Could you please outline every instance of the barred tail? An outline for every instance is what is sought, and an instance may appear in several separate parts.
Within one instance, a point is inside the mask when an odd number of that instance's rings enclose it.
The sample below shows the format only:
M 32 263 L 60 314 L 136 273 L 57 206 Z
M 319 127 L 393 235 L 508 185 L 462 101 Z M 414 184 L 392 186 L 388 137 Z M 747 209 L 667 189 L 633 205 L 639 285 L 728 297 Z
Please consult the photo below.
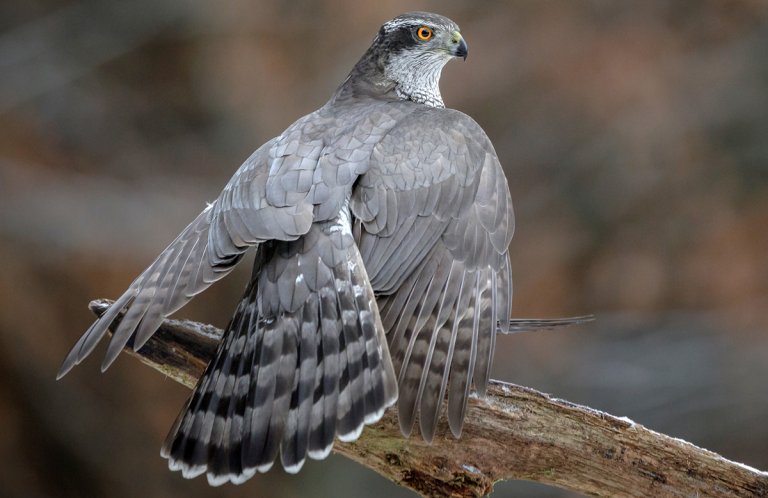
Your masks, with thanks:
M 172 470 L 181 470 L 188 479 L 205 473 L 212 485 L 243 482 L 256 473 L 270 470 L 280 452 L 283 466 L 287 472 L 298 472 L 307 458 L 322 459 L 330 453 L 335 437 L 348 442 L 359 437 L 364 424 L 376 422 L 397 397 L 397 384 L 373 293 L 354 244 L 346 245 L 345 235 L 315 227 L 309 234 L 296 241 L 262 248 L 253 278 L 229 325 L 215 358 L 209 365 L 167 439 L 162 451 Z

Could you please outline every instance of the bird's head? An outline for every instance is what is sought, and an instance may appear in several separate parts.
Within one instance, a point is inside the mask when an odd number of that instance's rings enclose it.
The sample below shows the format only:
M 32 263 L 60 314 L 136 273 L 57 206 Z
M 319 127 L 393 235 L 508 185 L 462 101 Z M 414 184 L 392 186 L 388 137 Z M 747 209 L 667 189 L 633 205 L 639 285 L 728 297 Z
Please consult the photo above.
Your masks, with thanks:
M 359 76 L 377 83 L 382 86 L 390 86 L 399 98 L 437 107 L 444 107 L 439 89 L 439 80 L 442 69 L 448 61 L 455 57 L 467 58 L 467 45 L 460 33 L 458 25 L 446 17 L 426 12 L 413 12 L 400 15 L 382 25 L 371 46 L 356 67 Z

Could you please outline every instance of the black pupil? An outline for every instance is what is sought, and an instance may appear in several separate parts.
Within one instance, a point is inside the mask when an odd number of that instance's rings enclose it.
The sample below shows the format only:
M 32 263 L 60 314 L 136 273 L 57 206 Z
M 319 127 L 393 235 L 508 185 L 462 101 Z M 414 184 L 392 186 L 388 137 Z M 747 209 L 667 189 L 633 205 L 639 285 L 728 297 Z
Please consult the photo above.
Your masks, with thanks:
M 419 34 L 422 38 L 426 38 L 430 36 L 430 33 L 428 29 L 426 28 L 420 28 L 419 33 Z

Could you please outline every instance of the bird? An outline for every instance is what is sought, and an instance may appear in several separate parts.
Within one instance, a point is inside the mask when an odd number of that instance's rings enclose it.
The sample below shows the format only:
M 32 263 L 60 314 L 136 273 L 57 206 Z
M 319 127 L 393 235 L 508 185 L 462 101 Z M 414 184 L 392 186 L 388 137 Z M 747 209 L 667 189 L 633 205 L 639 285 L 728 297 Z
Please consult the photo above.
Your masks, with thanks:
M 431 443 L 443 411 L 453 436 L 460 437 L 470 392 L 486 393 L 497 333 L 555 325 L 557 321 L 511 320 L 512 278 L 508 250 L 514 230 L 514 215 L 508 183 L 492 143 L 481 127 L 465 113 L 445 107 L 439 88 L 440 73 L 449 60 L 467 58 L 468 47 L 456 22 L 434 13 L 410 12 L 384 22 L 364 54 L 324 106 L 292 123 L 283 133 L 263 144 L 244 162 L 224 188 L 82 336 L 60 366 L 59 379 L 84 359 L 113 328 L 101 369 L 106 371 L 126 345 L 138 351 L 166 318 L 233 269 L 248 254 L 254 254 L 253 272 L 214 356 L 169 433 L 160 454 L 187 479 L 206 474 L 210 484 L 240 483 L 280 462 L 287 472 L 298 473 L 307 458 L 324 459 L 336 440 L 356 441 L 365 425 L 377 422 L 388 407 L 396 405 L 401 432 L 409 437 L 417 421 L 422 438 Z

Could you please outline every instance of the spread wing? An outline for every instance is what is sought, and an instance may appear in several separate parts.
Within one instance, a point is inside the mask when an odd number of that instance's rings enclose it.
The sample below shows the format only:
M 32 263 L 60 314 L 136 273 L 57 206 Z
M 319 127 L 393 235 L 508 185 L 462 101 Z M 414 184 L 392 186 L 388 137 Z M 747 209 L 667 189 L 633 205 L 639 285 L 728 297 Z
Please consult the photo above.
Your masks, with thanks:
M 507 183 L 491 143 L 481 128 L 469 117 L 459 112 L 445 109 L 420 108 L 403 120 L 374 148 L 369 171 L 359 179 L 353 194 L 351 208 L 357 220 L 356 235 L 362 256 L 378 301 L 395 369 L 399 372 L 399 415 L 402 432 L 409 435 L 418 412 L 422 435 L 428 440 L 432 440 L 444 395 L 448 391 L 448 419 L 453 434 L 460 434 L 471 384 L 483 395 L 486 390 L 498 322 L 503 332 L 508 327 L 511 304 L 511 276 L 507 250 L 514 228 L 513 213 Z
M 345 157 L 348 150 L 340 146 L 330 154 L 319 137 L 327 128 L 336 129 L 333 119 L 313 113 L 297 121 L 280 136 L 264 144 L 245 161 L 225 187 L 217 199 L 192 222 L 123 293 L 103 316 L 96 320 L 76 344 L 65 359 L 58 374 L 59 378 L 90 354 L 123 310 L 124 314 L 111 340 L 101 369 L 106 369 L 129 341 L 137 351 L 154 333 L 165 318 L 183 306 L 212 283 L 230 272 L 248 248 L 269 240 L 291 241 L 308 232 L 314 221 L 323 221 L 337 216 L 362 165 Z

